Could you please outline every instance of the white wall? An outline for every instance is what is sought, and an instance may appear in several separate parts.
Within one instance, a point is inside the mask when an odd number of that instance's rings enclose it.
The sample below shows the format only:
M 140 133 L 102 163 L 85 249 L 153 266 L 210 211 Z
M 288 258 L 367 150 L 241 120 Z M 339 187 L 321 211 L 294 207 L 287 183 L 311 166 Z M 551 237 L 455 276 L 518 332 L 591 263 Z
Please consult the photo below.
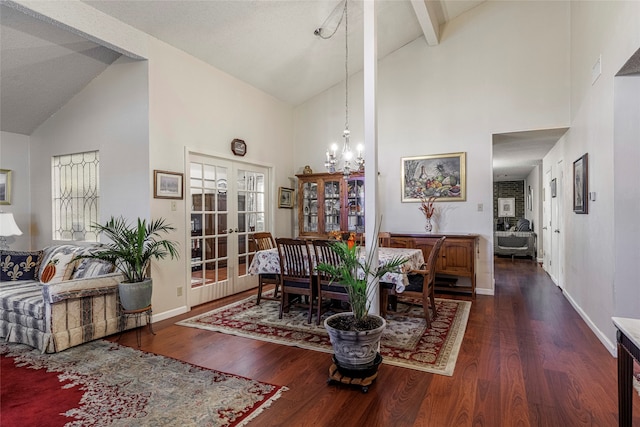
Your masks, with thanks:
M 264 166 L 272 168 L 273 214 L 274 236 L 290 236 L 292 232 L 290 219 L 291 209 L 277 209 L 276 199 L 278 186 L 290 186 L 288 177 L 293 173 L 293 152 L 292 142 L 293 114 L 290 106 L 164 43 L 149 38 L 150 168 L 185 173 L 185 152 L 191 151 Z M 153 311 L 161 318 L 184 311 L 188 305 L 186 289 L 190 282 L 189 231 L 186 218 L 190 208 L 187 197 L 179 202 L 176 211 L 171 211 L 171 201 L 151 198 L 152 217 L 164 217 L 177 228 L 176 235 L 184 249 L 181 260 L 153 264 L 152 271 L 154 282 Z M 234 157 L 229 146 L 234 138 L 244 139 L 247 145 L 247 154 L 243 157 Z M 183 297 L 177 297 L 177 287 L 183 287 Z
M 585 153 L 589 153 L 589 191 L 597 192 L 596 202 L 589 201 L 588 215 L 579 215 L 572 212 L 572 185 L 564 185 L 565 206 L 563 223 L 565 250 L 564 274 L 565 294 L 608 349 L 615 354 L 615 330 L 610 317 L 624 311 L 627 316 L 640 318 L 640 306 L 636 304 L 632 310 L 626 303 L 618 309 L 619 297 L 615 295 L 615 278 L 623 281 L 617 286 L 628 289 L 624 295 L 633 298 L 637 297 L 637 292 L 629 292 L 630 287 L 637 287 L 637 258 L 631 263 L 623 264 L 616 261 L 618 256 L 627 257 L 617 251 L 625 251 L 625 243 L 616 244 L 615 237 L 618 225 L 614 223 L 619 210 L 629 208 L 622 198 L 615 197 L 622 182 L 614 180 L 613 175 L 635 178 L 637 174 L 637 162 L 614 162 L 614 150 L 619 155 L 629 149 L 637 153 L 637 133 L 631 138 L 627 136 L 614 142 L 614 128 L 616 109 L 614 105 L 615 74 L 640 46 L 640 2 L 630 1 L 609 2 L 605 1 L 571 2 L 571 127 L 563 139 L 560 156 L 564 158 L 564 180 L 571 183 L 573 162 Z M 601 56 L 602 73 L 592 85 L 592 67 Z M 636 243 L 640 236 L 629 228 L 627 237 Z M 545 158 L 545 170 L 550 159 Z M 629 278 L 635 278 L 634 283 L 628 283 Z M 637 221 L 637 211 L 633 217 Z M 640 116 L 633 119 L 638 122 Z
M 0 169 L 8 169 L 12 171 L 12 184 L 10 205 L 0 205 L 0 211 L 13 213 L 16 222 L 23 234 L 19 236 L 6 237 L 11 250 L 28 250 L 32 249 L 30 244 L 32 219 L 31 216 L 29 192 L 30 186 L 29 161 L 29 149 L 30 139 L 28 136 L 5 132 L 0 132 Z
M 437 204 L 444 218 L 438 225 L 439 231 L 478 233 L 481 237 L 478 271 L 478 286 L 481 293 L 493 293 L 492 204 L 492 135 L 496 133 L 568 126 L 569 119 L 569 4 L 564 2 L 486 2 L 449 23 L 443 30 L 441 44 L 429 48 L 422 37 L 382 59 L 379 64 L 378 99 L 380 198 L 384 218 L 382 227 L 393 232 L 424 232 L 423 217 L 416 203 L 400 203 L 400 166 L 402 157 L 463 151 L 467 153 L 467 202 Z M 330 142 L 338 140 L 344 125 L 344 88 L 339 84 L 295 109 L 295 168 L 308 164 L 316 171 L 323 170 L 324 153 Z M 362 73 L 351 79 L 350 110 L 352 141 L 362 141 Z M 485 206 L 483 213 L 476 210 L 480 202 Z
M 640 158 L 640 75 L 615 77 L 614 144 L 614 248 L 615 253 L 614 270 L 614 316 L 640 318 L 640 261 L 640 245 L 638 241 L 640 234 L 640 176 L 637 172 Z
M 135 61 L 121 57 L 90 83 L 77 95 L 36 130 L 31 136 L 31 192 L 32 214 L 35 226 L 33 232 L 33 247 L 41 248 L 52 243 L 51 182 L 51 156 L 94 150 L 100 150 L 100 172 L 99 176 L 100 194 L 100 222 L 104 223 L 111 215 L 134 219 L 138 217 L 148 218 L 150 214 L 149 202 L 150 174 L 149 170 L 147 61 Z

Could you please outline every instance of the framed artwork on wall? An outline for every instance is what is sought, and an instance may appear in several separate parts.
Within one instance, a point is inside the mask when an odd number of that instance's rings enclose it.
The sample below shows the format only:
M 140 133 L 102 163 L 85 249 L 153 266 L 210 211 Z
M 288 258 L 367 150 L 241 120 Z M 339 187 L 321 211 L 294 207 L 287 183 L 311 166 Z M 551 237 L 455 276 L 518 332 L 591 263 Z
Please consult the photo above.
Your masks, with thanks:
M 11 202 L 11 181 L 12 171 L 7 169 L 0 169 L 0 205 L 9 205 Z
M 498 217 L 515 217 L 515 198 L 498 198 Z
M 551 197 L 554 198 L 557 196 L 557 182 L 555 177 L 553 180 L 552 178 L 550 185 Z
M 278 207 L 281 208 L 286 208 L 293 209 L 293 196 L 294 190 L 290 188 L 279 187 L 279 194 L 278 198 L 279 202 Z
M 527 195 L 527 207 L 529 211 L 532 211 L 532 203 L 533 195 L 531 186 L 528 186 Z
M 154 171 L 154 198 L 169 199 L 183 199 L 183 173 L 155 170 Z
M 420 202 L 422 198 L 437 197 L 438 201 L 466 201 L 466 152 L 453 153 L 401 158 L 401 202 Z
M 588 193 L 588 153 L 586 153 L 575 161 L 573 163 L 573 211 L 578 214 L 588 214 L 588 201 L 587 197 Z

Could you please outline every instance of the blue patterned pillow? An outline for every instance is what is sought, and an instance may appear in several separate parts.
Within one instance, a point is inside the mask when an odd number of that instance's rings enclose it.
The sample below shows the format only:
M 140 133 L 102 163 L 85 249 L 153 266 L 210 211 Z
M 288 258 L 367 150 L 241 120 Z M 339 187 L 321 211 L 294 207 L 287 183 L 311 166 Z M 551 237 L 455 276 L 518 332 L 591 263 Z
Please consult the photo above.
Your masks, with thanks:
M 11 281 L 16 281 L 37 280 L 39 267 L 42 257 L 43 251 L 0 251 L 0 282 Z

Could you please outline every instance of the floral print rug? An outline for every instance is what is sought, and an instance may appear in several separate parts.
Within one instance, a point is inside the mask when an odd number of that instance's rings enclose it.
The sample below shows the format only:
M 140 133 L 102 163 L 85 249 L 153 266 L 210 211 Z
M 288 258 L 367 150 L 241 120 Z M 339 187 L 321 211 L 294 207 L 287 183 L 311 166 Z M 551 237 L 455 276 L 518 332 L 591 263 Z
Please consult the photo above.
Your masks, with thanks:
M 2 360 L 2 426 L 46 425 L 78 426 L 243 426 L 277 399 L 286 388 L 200 367 L 163 356 L 148 353 L 102 340 L 97 340 L 53 354 L 46 354 L 22 344 L 0 343 L 0 353 Z M 38 411 L 37 424 L 32 424 L 24 417 Z M 20 396 L 21 386 L 25 392 Z
M 432 327 L 428 329 L 423 318 L 395 315 L 388 315 L 387 324 L 381 340 L 381 352 L 383 363 L 449 376 L 453 375 L 455 365 L 463 338 L 472 302 L 467 301 L 435 298 L 438 315 L 432 322 Z M 307 311 L 293 309 L 283 315 L 283 319 L 278 319 L 279 309 L 279 301 L 263 300 L 258 307 L 254 296 L 177 323 L 179 325 L 198 328 L 318 351 L 333 353 L 329 337 L 323 325 L 324 319 L 333 313 L 329 311 L 323 315 L 319 325 L 315 325 L 315 314 L 311 324 L 307 324 Z M 422 307 L 413 307 L 414 314 L 421 313 Z

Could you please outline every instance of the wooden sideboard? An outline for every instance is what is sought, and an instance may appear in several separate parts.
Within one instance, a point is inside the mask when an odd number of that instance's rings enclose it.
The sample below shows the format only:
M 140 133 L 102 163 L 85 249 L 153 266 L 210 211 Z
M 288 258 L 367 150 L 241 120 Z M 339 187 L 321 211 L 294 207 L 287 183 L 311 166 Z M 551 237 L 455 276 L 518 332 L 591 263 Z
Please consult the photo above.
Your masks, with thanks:
M 476 281 L 476 258 L 475 254 L 478 249 L 479 235 L 475 234 L 457 234 L 453 233 L 445 234 L 403 234 L 391 233 L 391 247 L 419 248 L 423 251 L 424 259 L 427 260 L 431 250 L 438 239 L 444 236 L 446 239 L 440 251 L 436 266 L 436 290 L 468 293 L 475 297 Z M 467 280 L 457 280 L 457 278 L 467 278 Z

